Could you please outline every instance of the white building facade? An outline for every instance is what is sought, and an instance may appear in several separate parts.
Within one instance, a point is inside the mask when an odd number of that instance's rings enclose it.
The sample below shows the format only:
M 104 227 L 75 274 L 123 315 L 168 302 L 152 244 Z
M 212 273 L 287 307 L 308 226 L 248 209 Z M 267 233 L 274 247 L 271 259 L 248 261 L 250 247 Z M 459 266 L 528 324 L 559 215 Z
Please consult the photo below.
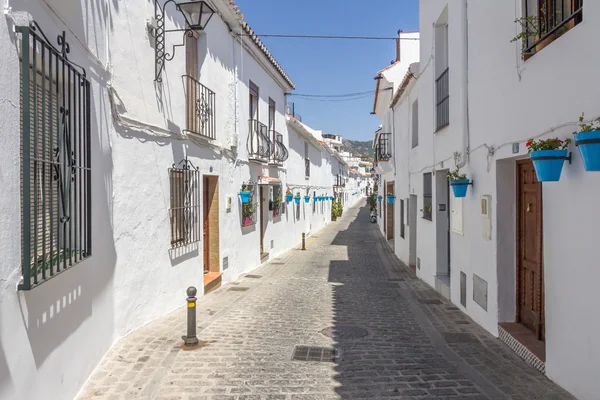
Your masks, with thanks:
M 396 230 L 405 233 L 394 240 L 397 257 L 412 267 L 420 278 L 434 287 L 488 331 L 502 339 L 533 366 L 580 399 L 596 399 L 600 389 L 597 379 L 600 343 L 592 339 L 598 327 L 595 311 L 594 283 L 600 274 L 595 266 L 593 230 L 600 220 L 591 203 L 600 179 L 596 172 L 585 171 L 578 147 L 570 145 L 571 162 L 565 161 L 559 182 L 539 182 L 525 145 L 531 138 L 572 138 L 580 115 L 584 113 L 586 121 L 598 117 L 598 93 L 593 88 L 594 76 L 591 59 L 572 64 L 597 29 L 600 5 L 580 2 L 519 1 L 515 4 L 435 0 L 420 3 L 420 60 L 405 81 L 406 87 L 393 103 L 396 181 L 395 211 L 406 214 L 396 218 Z M 465 198 L 455 197 L 446 175 L 458 167 L 470 181 Z M 512 41 L 523 29 L 514 19 L 528 17 L 540 22 L 540 16 L 551 15 L 535 35 Z M 571 85 L 547 85 L 553 77 L 567 75 L 573 77 Z
M 0 279 L 0 399 L 72 399 L 114 342 L 131 331 L 184 305 L 187 287 L 196 286 L 199 297 L 301 243 L 301 233 L 312 234 L 330 221 L 332 201 L 323 199 L 301 224 L 295 217 L 294 201 L 287 203 L 285 190 L 296 185 L 317 186 L 319 195 L 333 195 L 338 171 L 348 169 L 324 148 L 311 154 L 311 180 L 304 177 L 304 146 L 299 154 L 297 134 L 289 130 L 285 96 L 295 85 L 248 26 L 236 6 L 229 0 L 206 1 L 204 11 L 215 12 L 203 29 L 185 33 L 186 19 L 173 2 L 133 2 L 123 6 L 110 1 L 93 10 L 84 2 L 30 0 L 11 3 L 0 29 L 1 128 L 7 134 L 0 155 L 2 229 Z

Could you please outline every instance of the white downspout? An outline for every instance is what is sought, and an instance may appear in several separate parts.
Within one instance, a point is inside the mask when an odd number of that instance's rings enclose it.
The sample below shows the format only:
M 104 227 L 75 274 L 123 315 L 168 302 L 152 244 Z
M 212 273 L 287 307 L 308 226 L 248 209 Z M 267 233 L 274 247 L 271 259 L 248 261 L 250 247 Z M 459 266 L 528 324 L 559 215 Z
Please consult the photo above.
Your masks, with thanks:
M 469 66 L 468 63 L 468 0 L 463 0 L 462 2 L 463 22 L 462 29 L 464 43 L 462 76 L 463 84 L 463 124 L 464 128 L 463 133 L 462 154 L 455 154 L 455 160 L 458 158 L 457 168 L 463 168 L 468 163 L 469 159 L 470 134 L 469 115 L 468 83 Z

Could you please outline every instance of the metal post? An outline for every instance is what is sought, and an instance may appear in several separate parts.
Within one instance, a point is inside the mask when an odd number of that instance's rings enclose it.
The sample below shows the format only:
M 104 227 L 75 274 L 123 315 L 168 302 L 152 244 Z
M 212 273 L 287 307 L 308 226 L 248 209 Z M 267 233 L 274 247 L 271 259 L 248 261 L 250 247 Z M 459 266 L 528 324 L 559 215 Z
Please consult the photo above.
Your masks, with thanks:
M 306 250 L 305 243 L 305 233 L 302 233 L 302 250 Z
M 188 311 L 187 326 L 187 336 L 181 336 L 186 345 L 195 345 L 199 343 L 198 339 L 196 335 L 196 299 L 197 289 L 192 286 L 187 289 L 187 307 Z

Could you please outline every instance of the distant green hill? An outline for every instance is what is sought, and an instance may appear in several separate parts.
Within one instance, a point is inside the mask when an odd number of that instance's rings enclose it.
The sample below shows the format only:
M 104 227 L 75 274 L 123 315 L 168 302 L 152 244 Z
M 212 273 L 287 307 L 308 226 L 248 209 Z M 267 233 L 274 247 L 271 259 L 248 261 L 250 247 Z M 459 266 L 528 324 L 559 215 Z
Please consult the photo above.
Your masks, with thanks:
M 373 157 L 372 141 L 358 141 L 343 139 L 343 145 L 345 150 L 351 153 L 356 156 L 363 157 L 369 157 L 372 161 Z

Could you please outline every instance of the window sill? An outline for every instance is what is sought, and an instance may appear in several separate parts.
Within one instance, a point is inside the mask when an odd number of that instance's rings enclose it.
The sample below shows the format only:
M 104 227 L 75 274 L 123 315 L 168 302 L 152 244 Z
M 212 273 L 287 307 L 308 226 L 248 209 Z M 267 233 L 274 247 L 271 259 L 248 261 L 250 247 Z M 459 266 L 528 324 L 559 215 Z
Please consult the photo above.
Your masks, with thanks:
M 254 223 L 246 224 L 242 224 L 241 227 L 243 228 L 248 227 L 252 227 L 256 225 L 256 222 L 252 222 Z

